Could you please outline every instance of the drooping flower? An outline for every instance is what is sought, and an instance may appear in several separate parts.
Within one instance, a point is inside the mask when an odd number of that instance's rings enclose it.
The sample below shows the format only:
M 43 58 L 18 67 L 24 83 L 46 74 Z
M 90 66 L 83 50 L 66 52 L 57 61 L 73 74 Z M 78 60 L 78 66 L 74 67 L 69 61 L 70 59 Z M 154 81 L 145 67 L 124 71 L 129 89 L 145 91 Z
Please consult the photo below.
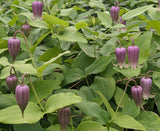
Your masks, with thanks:
M 16 89 L 15 93 L 16 97 L 16 100 L 19 107 L 22 113 L 23 118 L 24 116 L 24 111 L 28 103 L 29 99 L 29 87 L 28 86 L 24 84 L 21 84 L 17 86 Z
M 14 64 L 15 59 L 19 52 L 20 48 L 20 40 L 16 38 L 10 38 L 8 41 L 8 50 Z
M 24 34 L 28 37 L 30 35 L 31 27 L 28 23 L 28 21 L 25 21 L 25 25 L 22 25 L 22 30 Z
M 66 107 L 62 108 L 61 107 L 58 111 L 58 119 L 60 124 L 61 130 L 64 130 L 62 131 L 66 130 L 67 127 L 69 123 L 70 119 L 71 112 L 70 108 Z
M 36 19 L 38 16 L 41 20 L 42 18 L 42 12 L 43 6 L 42 2 L 41 2 L 37 0 L 38 1 L 33 2 L 32 5 L 33 19 Z
M 112 21 L 116 21 L 114 22 L 118 23 L 119 13 L 120 9 L 119 6 L 119 2 L 116 2 L 114 7 L 113 5 L 111 8 L 111 15 Z
M 15 75 L 11 75 L 7 77 L 6 80 L 7 86 L 9 90 L 14 90 L 16 88 L 18 79 L 17 78 Z
M 149 78 L 142 77 L 140 81 L 141 85 L 141 86 L 143 89 L 143 97 L 144 99 L 148 99 L 149 96 L 151 91 L 152 80 Z
M 141 86 L 137 85 L 135 87 L 134 85 L 131 89 L 131 91 L 132 97 L 135 102 L 137 106 L 142 105 L 143 94 L 143 90 Z
M 132 46 L 130 46 L 127 48 L 128 60 L 129 65 L 131 65 L 131 68 L 134 68 L 132 69 L 136 68 L 137 64 L 138 66 L 139 52 L 139 47 L 134 45 L 134 41 L 132 38 Z

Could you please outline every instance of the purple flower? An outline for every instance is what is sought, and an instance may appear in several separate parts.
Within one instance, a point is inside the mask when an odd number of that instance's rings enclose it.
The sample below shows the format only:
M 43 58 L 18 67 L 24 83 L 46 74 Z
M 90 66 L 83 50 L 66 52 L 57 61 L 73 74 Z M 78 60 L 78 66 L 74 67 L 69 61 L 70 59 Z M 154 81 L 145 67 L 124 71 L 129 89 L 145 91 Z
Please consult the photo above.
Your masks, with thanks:
M 34 15 L 33 19 L 36 19 L 38 16 L 41 20 L 42 18 L 42 10 L 43 6 L 42 2 L 41 2 L 37 0 L 38 1 L 33 2 L 32 5 L 33 17 Z
M 131 68 L 134 68 L 132 69 L 136 68 L 137 63 L 138 65 L 139 53 L 139 47 L 134 45 L 134 40 L 132 40 L 132 46 L 130 46 L 127 48 L 128 60 L 129 65 L 131 65 Z
M 8 76 L 6 79 L 7 86 L 9 90 L 14 90 L 16 88 L 18 79 L 17 78 L 15 75 L 10 75 L 12 76 Z
M 30 35 L 31 27 L 28 23 L 28 21 L 25 21 L 25 25 L 22 25 L 22 30 L 24 34 L 28 37 Z
M 22 117 L 24 115 L 24 111 L 28 103 L 29 99 L 29 87 L 28 86 L 24 84 L 25 85 L 18 85 L 16 88 L 15 94 L 16 96 L 17 103 L 21 110 L 22 114 Z
M 9 53 L 12 58 L 13 64 L 14 62 L 16 57 L 19 52 L 20 48 L 20 40 L 16 38 L 10 38 L 8 41 L 8 49 Z
M 126 49 L 123 47 L 119 47 L 121 48 L 116 48 L 116 50 L 115 51 L 118 63 L 118 64 L 120 67 L 121 68 L 122 68 L 125 62 L 126 53 Z
M 114 7 L 113 5 L 111 8 L 111 15 L 112 21 L 116 21 L 114 22 L 118 23 L 119 14 L 120 8 L 119 7 L 119 3 L 117 1 Z
M 69 123 L 70 119 L 71 112 L 70 108 L 66 107 L 64 108 L 60 108 L 58 111 L 58 119 L 60 124 L 61 130 L 64 130 L 62 131 L 66 130 L 67 127 Z
M 142 77 L 140 82 L 141 84 L 142 89 L 143 87 L 143 97 L 144 99 L 148 99 L 148 97 L 150 94 L 152 82 L 153 81 L 149 78 Z
M 133 86 L 131 89 L 131 91 L 132 97 L 136 104 L 138 106 L 142 104 L 143 94 L 143 90 L 141 86 L 137 85 L 138 86 Z
M 123 20 L 121 16 L 120 19 L 120 23 L 124 25 L 126 25 L 126 20 Z

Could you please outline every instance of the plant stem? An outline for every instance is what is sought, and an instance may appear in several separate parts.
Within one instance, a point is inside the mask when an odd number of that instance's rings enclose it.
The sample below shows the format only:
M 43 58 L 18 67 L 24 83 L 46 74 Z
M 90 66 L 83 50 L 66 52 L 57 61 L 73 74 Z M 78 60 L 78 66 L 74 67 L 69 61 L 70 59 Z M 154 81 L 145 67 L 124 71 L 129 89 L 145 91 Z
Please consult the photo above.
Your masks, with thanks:
M 45 0 L 46 6 L 47 4 L 48 12 L 50 15 L 51 13 L 50 8 L 48 3 L 47 0 Z
M 23 85 L 24 78 L 26 75 L 28 79 L 34 94 L 37 100 L 39 105 L 43 112 L 44 112 L 44 109 L 40 102 L 39 98 L 36 91 L 30 78 L 28 74 L 23 74 L 23 76 L 21 78 L 21 84 Z

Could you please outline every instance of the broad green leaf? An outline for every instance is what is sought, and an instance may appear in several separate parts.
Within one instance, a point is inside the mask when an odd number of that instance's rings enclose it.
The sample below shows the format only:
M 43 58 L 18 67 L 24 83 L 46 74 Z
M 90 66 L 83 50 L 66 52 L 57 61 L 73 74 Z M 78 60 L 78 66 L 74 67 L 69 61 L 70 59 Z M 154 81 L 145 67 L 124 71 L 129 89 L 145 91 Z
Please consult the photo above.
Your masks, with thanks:
M 132 100 L 128 102 L 123 106 L 122 111 L 123 115 L 129 115 L 135 118 L 136 117 L 140 114 L 140 107 L 141 106 L 137 107 L 134 101 Z
M 57 56 L 44 63 L 42 66 L 38 67 L 38 71 L 41 75 L 42 74 L 44 70 L 47 66 L 55 61 L 62 56 L 66 54 L 69 54 L 70 52 L 71 51 L 67 51 L 62 53 L 61 53 Z
M 66 28 L 63 33 L 62 35 L 53 34 L 52 37 L 54 38 L 58 38 L 59 40 L 73 42 L 78 42 L 87 43 L 87 41 L 80 32 L 77 31 L 73 28 Z
M 0 54 L 8 50 L 8 48 L 2 48 L 4 49 L 0 49 Z
M 45 21 L 52 24 L 58 24 L 62 26 L 66 27 L 70 24 L 69 23 L 63 20 L 52 15 L 50 15 L 44 14 L 42 17 L 44 21 Z
M 18 16 L 16 14 L 9 23 L 8 21 L 8 25 L 14 26 L 12 25 L 16 24 L 17 20 L 18 20 Z
M 5 109 L 1 110 L 0 111 L 0 122 L 6 124 L 15 124 L 30 123 L 34 123 L 38 121 L 42 118 L 43 114 L 40 109 L 35 103 L 29 102 L 24 112 L 24 117 L 23 119 L 21 111 L 18 105 L 11 106 Z
M 115 123 L 119 125 L 120 127 L 132 129 L 143 130 L 145 131 L 146 130 L 144 126 L 140 123 L 137 121 L 132 117 L 128 115 L 123 115 L 121 116 L 120 116 L 113 121 Z
M 114 70 L 121 73 L 129 79 L 135 76 L 138 76 L 140 73 L 140 68 L 138 67 L 134 68 L 136 69 L 129 68 L 125 68 L 121 69 L 118 67 L 113 67 Z
M 118 87 L 117 86 L 116 91 L 114 96 L 116 104 L 118 105 L 124 91 L 120 88 Z M 125 94 L 121 102 L 120 106 L 123 107 L 124 107 L 124 105 L 128 103 L 130 100 L 127 94 L 125 92 Z M 124 86 L 124 88 L 125 88 L 125 87 Z M 128 86 L 128 88 L 129 88 L 129 87 Z
M 86 43 L 78 42 L 79 47 L 80 47 L 87 56 L 91 57 L 95 57 L 95 50 L 94 47 L 95 49 L 94 45 L 89 45 Z
M 154 72 L 153 74 L 153 78 L 154 84 L 158 87 L 159 87 L 160 90 L 160 72 Z
M 114 111 L 105 97 L 101 92 L 97 91 L 96 92 L 98 93 L 106 107 L 106 108 L 112 117 L 113 117 L 114 113 Z
M 135 46 L 136 44 L 139 48 L 140 49 L 139 54 L 139 59 L 138 63 L 141 64 L 142 64 L 148 60 L 149 54 L 150 44 L 152 37 L 152 33 L 153 32 L 149 31 L 147 32 L 142 35 L 141 35 L 135 39 Z
M 3 68 L 0 73 L 0 79 L 6 79 L 6 76 L 7 78 L 10 74 L 10 66 L 6 66 L 8 67 Z
M 96 76 L 94 80 L 94 84 L 95 84 L 97 88 L 95 90 L 99 91 L 104 95 L 107 100 L 110 100 L 112 97 L 115 91 L 115 82 L 114 78 L 110 77 L 106 78 L 98 76 Z
M 37 74 L 37 72 L 35 68 L 30 64 L 23 64 L 17 63 L 19 64 L 15 64 L 13 65 L 16 70 L 22 73 L 33 74 Z
M 159 131 L 160 129 L 160 117 L 156 114 L 154 112 L 148 111 L 144 111 L 146 112 L 141 112 L 141 113 L 136 119 L 137 121 L 143 125 L 146 129 L 146 131 Z
M 64 81 L 63 85 L 65 85 L 71 83 L 80 79 L 83 77 L 84 77 L 84 75 L 83 71 L 78 68 L 69 68 L 71 69 L 66 69 L 68 70 L 64 71 Z
M 115 43 L 117 39 L 118 38 L 112 38 L 106 42 L 101 49 L 100 52 L 103 56 L 109 56 L 112 52 L 115 47 L 116 44 Z
M 146 23 L 151 27 L 149 28 L 153 28 L 155 31 L 156 29 L 156 31 L 160 36 L 160 21 L 155 20 L 151 20 Z
M 96 74 L 101 72 L 105 70 L 110 61 L 109 58 L 110 57 L 102 56 L 98 58 L 92 63 L 92 64 L 85 69 L 85 74 L 87 75 L 92 74 Z
M 60 81 L 54 80 L 41 80 L 37 81 L 34 81 L 33 84 L 38 96 L 40 100 L 42 100 L 47 97 L 48 97 L 49 94 L 52 94 L 52 91 L 60 88 Z M 31 87 L 30 85 L 30 101 L 35 102 L 37 102 L 37 100 L 35 96 Z
M 105 27 L 111 27 L 112 25 L 112 20 L 110 14 L 106 12 L 97 12 L 98 18 Z
M 110 120 L 110 116 L 109 113 L 101 108 L 97 103 L 93 102 L 85 101 L 83 101 L 74 105 L 76 106 L 85 114 L 89 116 L 92 116 L 94 120 L 100 123 L 101 124 L 106 124 L 104 125 L 108 124 L 109 118 Z
M 117 24 L 111 27 L 113 29 L 118 28 L 122 28 L 126 26 L 123 24 Z
M 44 131 L 44 127 L 43 129 L 39 122 L 32 124 L 17 124 L 13 125 L 14 130 L 17 131 L 23 131 L 21 130 L 26 131 Z
M 60 16 L 69 16 L 72 12 L 74 9 L 72 8 L 66 8 L 68 9 L 63 9 L 59 10 L 62 12 L 60 12 Z
M 83 21 L 76 23 L 75 26 L 77 30 L 81 29 L 82 28 L 88 27 L 88 23 L 87 23 Z
M 86 122 L 81 122 L 78 127 L 77 130 L 78 131 L 107 131 L 107 128 L 96 122 L 92 121 L 84 121 Z
M 134 17 L 143 13 L 147 10 L 151 8 L 153 5 L 145 5 L 147 6 L 139 7 L 137 8 L 129 11 L 121 17 L 124 18 L 122 19 L 127 20 Z
M 105 10 L 105 5 L 101 2 L 103 1 L 94 0 L 90 0 L 89 6 L 90 4 L 91 7 L 95 7 L 93 6 L 98 7 L 102 9 Z
M 45 53 L 40 56 L 38 60 L 41 61 L 47 61 L 54 57 L 55 57 L 61 52 L 59 48 L 55 47 L 48 49 Z M 61 61 L 60 57 L 59 59 L 56 60 L 56 62 L 60 63 Z
M 1 57 L 0 60 L 0 64 L 3 66 L 9 66 L 10 64 L 7 58 L 8 57 Z
M 94 10 L 92 9 L 88 10 L 90 11 L 85 11 L 85 12 L 78 15 L 76 19 L 76 22 L 83 21 L 89 17 L 90 15 L 94 13 Z
M 47 100 L 46 111 L 45 113 L 49 113 L 54 112 L 60 108 L 62 108 L 69 105 L 76 103 L 81 102 L 81 98 L 80 97 L 75 95 L 76 94 L 70 93 L 58 93 L 60 94 L 56 94 L 48 98 L 50 99 Z
M 1 27 L 0 25 L 0 30 L 1 30 L 0 34 L 0 38 L 7 37 L 7 33 L 2 25 Z
M 0 39 L 0 49 L 7 48 L 8 50 L 7 41 L 7 40 Z
M 8 17 L 1 17 L 0 15 L 0 21 L 1 21 L 5 24 L 7 24 L 11 19 Z
M 153 7 L 148 10 L 148 14 L 151 18 L 153 20 L 160 20 L 160 13 L 159 8 L 155 8 Z
M 1 95 L 0 96 L 0 109 L 2 109 L 6 108 L 10 106 L 17 105 L 16 98 L 15 100 L 15 95 L 11 94 L 3 94 Z
M 60 131 L 61 129 L 59 124 L 54 124 L 56 125 L 51 125 L 51 126 L 44 130 L 42 131 Z M 67 131 L 73 131 L 71 127 L 68 126 L 67 129 Z

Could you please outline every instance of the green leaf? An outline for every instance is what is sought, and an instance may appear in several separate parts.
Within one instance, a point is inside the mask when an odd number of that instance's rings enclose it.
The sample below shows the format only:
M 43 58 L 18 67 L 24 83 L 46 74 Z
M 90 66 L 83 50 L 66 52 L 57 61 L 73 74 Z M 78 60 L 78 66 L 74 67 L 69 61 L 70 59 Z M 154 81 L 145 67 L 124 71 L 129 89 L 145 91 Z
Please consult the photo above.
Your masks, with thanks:
M 115 47 L 115 41 L 116 43 L 117 38 L 112 38 L 106 42 L 101 49 L 100 52 L 103 56 L 109 56 L 112 52 Z
M 8 48 L 3 48 L 5 49 L 0 49 L 0 54 L 8 50 Z
M 54 47 L 49 49 L 45 52 L 45 53 L 40 56 L 38 60 L 41 61 L 48 61 L 52 58 L 55 57 L 60 53 L 61 53 L 60 49 L 56 47 Z M 54 61 L 60 63 L 61 61 L 60 57 L 59 59 L 55 60 L 57 61 Z
M 19 109 L 18 105 L 11 106 L 5 109 L 1 110 L 0 111 L 0 122 L 6 124 L 15 124 L 30 123 L 34 123 L 38 121 L 42 118 L 43 114 L 40 109 L 35 103 L 29 102 L 24 112 L 24 117 L 23 119 L 22 114 L 20 108 Z M 13 118 L 15 119 L 12 119 Z
M 136 8 L 136 9 L 131 10 L 123 15 L 122 18 L 122 19 L 127 20 L 141 14 L 152 7 L 154 5 L 147 5 L 145 6 Z
M 114 97 L 117 105 L 118 105 L 123 93 L 123 90 L 121 88 L 117 87 L 116 90 Z M 127 94 L 125 92 L 125 94 L 121 102 L 120 106 L 123 107 L 124 107 L 124 105 L 128 103 L 130 100 Z M 125 88 L 125 87 L 124 86 L 124 88 Z
M 85 69 L 85 74 L 87 75 L 92 74 L 96 74 L 101 72 L 105 70 L 110 61 L 109 62 L 109 57 L 103 56 L 101 56 L 95 60 L 92 64 Z
M 151 27 L 149 28 L 151 28 L 155 29 L 158 34 L 160 35 L 160 21 L 155 20 L 151 20 L 146 23 Z
M 134 68 L 136 69 L 129 68 L 125 68 L 121 69 L 118 67 L 113 67 L 114 70 L 121 73 L 129 79 L 135 76 L 138 76 L 140 73 L 140 68 L 138 67 Z
M 98 93 L 106 107 L 106 108 L 112 117 L 113 117 L 114 113 L 114 111 L 107 100 L 101 92 L 97 91 L 96 92 Z
M 92 121 L 84 121 L 86 122 L 81 122 L 78 127 L 77 130 L 78 131 L 107 131 L 107 128 L 96 122 Z
M 135 118 L 136 117 L 140 114 L 140 105 L 138 108 L 133 100 L 132 100 L 128 102 L 127 102 L 122 109 L 123 116 L 124 115 L 129 115 Z
M 159 8 L 151 7 L 153 8 L 151 8 L 148 10 L 148 14 L 151 18 L 153 20 L 159 20 L 160 19 L 160 15 Z
M 0 75 L 0 79 L 6 79 L 6 76 L 7 78 L 10 74 L 10 66 L 6 66 L 8 67 L 3 68 L 0 73 L 2 73 Z
M 42 18 L 43 18 L 43 20 L 51 24 L 58 24 L 62 26 L 67 27 L 69 26 L 69 23 L 52 15 L 50 15 L 44 14 Z
M 44 63 L 42 66 L 38 67 L 38 69 L 37 69 L 40 74 L 42 74 L 44 70 L 47 66 L 55 61 L 62 56 L 66 54 L 69 54 L 70 52 L 71 51 L 68 51 L 61 53 L 57 56 Z
M 104 125 L 108 124 L 110 117 L 109 113 L 101 108 L 97 103 L 93 102 L 85 101 L 83 101 L 74 105 L 76 106 L 85 114 L 89 116 L 92 116 L 94 120 L 100 123 L 101 124 L 106 124 Z
M 112 20 L 110 14 L 106 12 L 97 12 L 98 18 L 105 27 L 111 27 L 112 25 Z
M 61 129 L 59 124 L 54 124 L 56 125 L 51 125 L 51 126 L 44 130 L 42 131 L 60 131 Z M 67 127 L 67 131 L 73 131 L 71 127 Z
M 76 103 L 81 102 L 81 98 L 80 97 L 75 95 L 76 94 L 70 93 L 58 93 L 60 94 L 56 94 L 50 97 L 49 98 L 47 101 L 46 108 L 46 112 L 44 113 L 49 113 L 54 112 L 60 108 L 62 108 L 69 105 Z
M 77 30 L 81 29 L 82 28 L 88 27 L 88 23 L 87 23 L 83 21 L 76 23 L 75 26 Z
M 139 54 L 139 59 L 138 63 L 141 64 L 142 64 L 148 60 L 149 54 L 150 45 L 152 37 L 152 33 L 153 32 L 149 31 L 147 32 L 142 35 L 141 35 L 135 39 L 135 46 L 136 44 L 139 48 L 140 49 Z
M 72 68 L 70 69 L 66 69 L 68 70 L 64 71 L 64 81 L 63 85 L 66 85 L 73 82 L 78 80 L 82 78 L 83 76 L 84 78 L 84 74 L 83 71 L 78 68 Z
M 153 74 L 153 78 L 154 84 L 158 87 L 159 87 L 160 90 L 160 72 L 154 72 Z
M 146 112 L 141 112 L 141 114 L 135 119 L 142 124 L 146 129 L 146 131 L 159 131 L 160 127 L 160 117 L 156 114 L 154 112 L 148 111 L 144 111 Z
M 54 38 L 58 38 L 59 40 L 73 42 L 78 42 L 87 43 L 87 41 L 80 32 L 78 32 L 73 28 L 69 27 L 71 28 L 66 28 L 63 33 L 62 35 L 53 34 L 52 37 Z
M 127 128 L 140 130 L 144 130 L 145 131 L 146 130 L 144 126 L 133 118 L 133 117 L 127 115 L 123 115 L 121 116 L 120 116 L 113 121 L 115 123 L 119 125 L 120 127 Z
M 96 76 L 94 80 L 94 84 L 96 85 L 98 91 L 99 91 L 104 95 L 107 100 L 110 100 L 112 97 L 115 91 L 115 82 L 114 78 L 110 77 L 105 78 L 103 77 Z
M 33 84 L 38 96 L 40 100 L 42 100 L 48 96 L 50 94 L 52 94 L 52 91 L 60 88 L 60 81 L 54 80 L 40 80 L 38 81 L 34 81 Z M 35 102 L 37 102 L 37 100 L 34 94 L 32 89 L 30 87 L 30 101 Z
M 22 73 L 33 74 L 37 74 L 37 72 L 35 68 L 30 64 L 26 64 L 18 63 L 16 65 L 16 63 L 13 65 L 16 70 Z
M 7 58 L 8 57 L 1 57 L 0 60 L 0 64 L 3 66 L 9 66 L 10 64 Z
M 21 130 L 26 131 L 44 131 L 44 130 L 40 124 L 39 121 L 38 123 L 30 124 L 17 124 L 13 125 L 14 130 L 17 131 L 23 131 Z
M 101 1 L 95 0 L 90 0 L 89 6 L 90 4 L 91 7 L 95 7 L 93 6 L 98 7 L 102 9 L 105 10 L 105 6 Z
M 6 95 L 3 94 L 1 95 L 0 96 L 0 109 L 2 109 L 6 108 L 10 106 L 17 105 L 16 98 L 15 100 L 15 95 L 11 94 L 4 94 Z

